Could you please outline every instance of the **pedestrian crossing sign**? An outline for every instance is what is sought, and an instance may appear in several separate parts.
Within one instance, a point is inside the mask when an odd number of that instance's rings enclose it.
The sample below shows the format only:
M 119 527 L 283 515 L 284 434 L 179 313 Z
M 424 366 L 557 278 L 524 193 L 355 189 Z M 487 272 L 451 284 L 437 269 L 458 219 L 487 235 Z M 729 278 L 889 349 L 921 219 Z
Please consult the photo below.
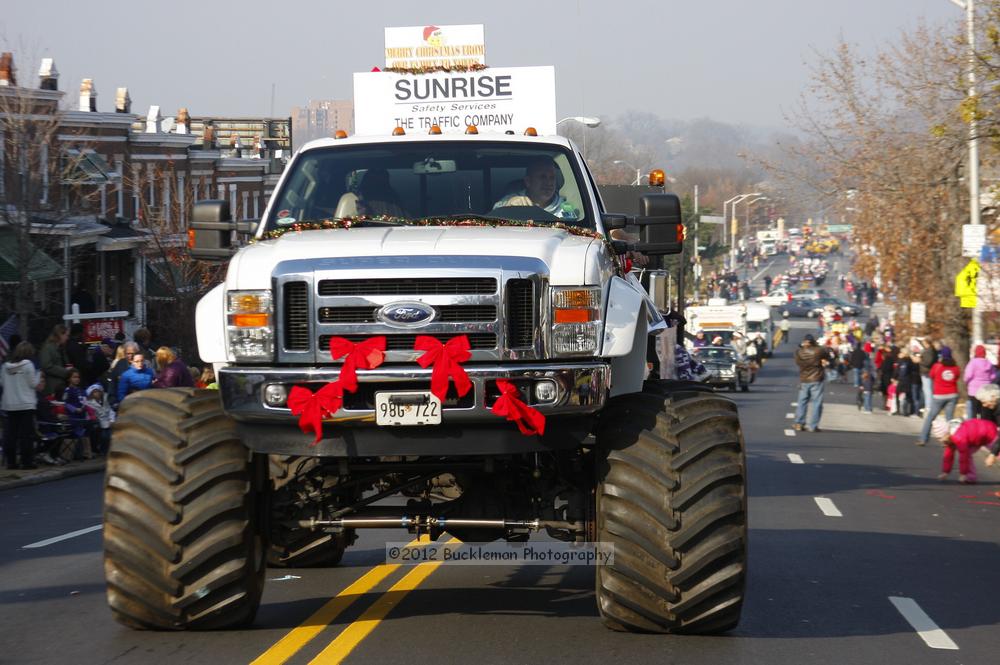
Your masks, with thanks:
M 977 260 L 973 258 L 968 263 L 956 276 L 954 294 L 961 299 L 961 308 L 975 308 L 977 303 L 977 294 L 976 287 L 980 268 Z

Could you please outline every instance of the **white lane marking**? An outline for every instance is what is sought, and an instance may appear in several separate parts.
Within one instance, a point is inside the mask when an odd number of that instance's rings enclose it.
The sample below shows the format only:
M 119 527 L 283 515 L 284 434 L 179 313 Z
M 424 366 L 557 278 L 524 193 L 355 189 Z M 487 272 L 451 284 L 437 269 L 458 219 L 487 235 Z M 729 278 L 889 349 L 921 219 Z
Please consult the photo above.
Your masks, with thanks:
M 40 541 L 23 546 L 22 549 L 28 549 L 39 548 L 96 531 L 101 530 L 103 525 L 99 524 L 51 538 Z
M 804 464 L 804 461 L 800 455 L 795 453 L 788 453 L 787 456 L 790 462 L 794 464 Z
M 754 280 L 755 281 L 769 269 L 771 268 L 774 263 L 773 259 L 762 269 L 755 275 L 750 279 L 751 284 Z
M 905 597 L 889 597 L 889 600 L 930 648 L 938 649 L 959 650 L 958 646 L 947 634 L 944 630 L 940 629 L 913 599 Z
M 795 415 L 794 413 L 786 413 L 785 416 L 786 419 L 794 419 Z
M 787 436 L 796 436 L 796 433 L 794 429 L 784 429 L 784 434 Z
M 835 505 L 829 498 L 821 497 L 814 497 L 814 500 L 824 515 L 832 517 L 842 517 L 843 515 Z

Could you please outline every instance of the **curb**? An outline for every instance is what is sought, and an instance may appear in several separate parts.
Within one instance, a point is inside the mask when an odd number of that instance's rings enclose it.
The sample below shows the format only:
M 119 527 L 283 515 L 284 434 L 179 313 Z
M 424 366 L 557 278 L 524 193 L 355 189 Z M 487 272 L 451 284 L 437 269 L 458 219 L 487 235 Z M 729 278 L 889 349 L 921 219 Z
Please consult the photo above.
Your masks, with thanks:
M 19 488 L 86 474 L 105 471 L 105 463 L 102 459 L 99 463 L 92 464 L 67 465 L 62 467 L 45 470 L 27 477 L 19 478 L 0 478 L 0 491 Z

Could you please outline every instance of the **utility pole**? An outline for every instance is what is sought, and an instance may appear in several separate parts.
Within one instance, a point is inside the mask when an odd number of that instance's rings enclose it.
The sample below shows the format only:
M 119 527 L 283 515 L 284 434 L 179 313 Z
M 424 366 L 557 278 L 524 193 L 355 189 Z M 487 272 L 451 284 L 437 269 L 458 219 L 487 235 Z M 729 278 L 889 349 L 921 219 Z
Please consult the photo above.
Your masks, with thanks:
M 968 154 L 969 163 L 966 176 L 968 181 L 970 201 L 969 225 L 981 225 L 978 141 L 978 129 L 974 111 L 970 114 L 969 127 Z M 975 87 L 976 83 L 975 70 L 976 57 L 975 48 L 975 13 L 974 0 L 950 0 L 955 4 L 966 11 L 967 44 L 968 48 L 968 68 L 967 75 L 969 100 L 974 102 L 976 95 Z M 981 343 L 983 339 L 983 327 L 982 312 L 977 303 L 972 313 L 972 323 L 971 340 L 973 344 Z
M 699 226 L 700 222 L 699 209 L 699 190 L 698 185 L 694 185 L 694 260 L 693 275 L 694 273 L 694 300 L 697 302 L 700 296 L 700 287 L 701 269 L 699 251 Z

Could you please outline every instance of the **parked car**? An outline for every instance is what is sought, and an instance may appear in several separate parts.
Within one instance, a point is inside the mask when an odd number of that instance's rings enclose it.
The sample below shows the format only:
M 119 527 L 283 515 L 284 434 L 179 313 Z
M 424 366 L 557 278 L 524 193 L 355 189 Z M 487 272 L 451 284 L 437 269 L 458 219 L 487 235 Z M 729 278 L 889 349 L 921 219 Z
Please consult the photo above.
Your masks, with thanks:
M 788 290 L 781 288 L 775 288 L 766 295 L 755 298 L 755 302 L 763 303 L 771 306 L 780 307 L 789 301 L 791 296 Z
M 747 393 L 752 379 L 752 369 L 748 360 L 740 355 L 731 347 L 712 346 L 696 348 L 692 352 L 693 358 L 702 363 L 709 372 L 707 383 L 718 386 L 727 386 L 733 391 L 740 390 Z

